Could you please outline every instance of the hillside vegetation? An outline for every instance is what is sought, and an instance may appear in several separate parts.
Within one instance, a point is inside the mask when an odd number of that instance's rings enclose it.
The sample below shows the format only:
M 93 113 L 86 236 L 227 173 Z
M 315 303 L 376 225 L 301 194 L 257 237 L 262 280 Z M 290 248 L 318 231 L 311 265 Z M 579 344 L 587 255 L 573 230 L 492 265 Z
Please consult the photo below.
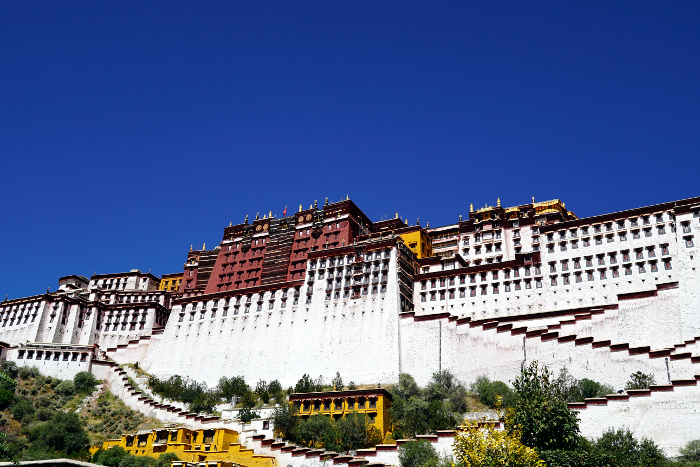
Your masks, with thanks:
M 124 433 L 161 426 L 159 422 L 130 409 L 120 400 L 109 392 L 89 373 L 80 373 L 72 380 L 62 380 L 43 375 L 35 368 L 17 368 L 13 362 L 4 362 L 1 367 L 0 382 L 0 431 L 3 435 L 0 456 L 4 460 L 35 460 L 68 457 L 84 460 L 90 460 L 88 449 L 90 445 L 99 445 L 106 439 L 119 437 Z

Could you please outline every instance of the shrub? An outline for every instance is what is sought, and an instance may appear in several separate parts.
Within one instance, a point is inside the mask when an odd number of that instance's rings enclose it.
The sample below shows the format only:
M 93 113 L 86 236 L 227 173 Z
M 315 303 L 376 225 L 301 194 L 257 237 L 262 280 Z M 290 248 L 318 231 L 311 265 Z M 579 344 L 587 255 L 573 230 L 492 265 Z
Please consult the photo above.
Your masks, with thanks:
M 535 360 L 529 367 L 523 369 L 520 376 L 513 382 L 516 396 L 513 406 L 507 410 L 505 420 L 506 429 L 512 433 L 517 432 L 521 434 L 521 442 L 527 446 L 540 450 L 572 450 L 578 442 L 578 418 L 576 413 L 570 410 L 551 378 L 551 374 L 546 367 L 539 368 Z
M 612 465 L 620 467 L 655 466 L 663 466 L 666 462 L 665 458 L 659 447 L 651 440 L 644 438 L 640 441 L 636 440 L 630 431 L 621 429 L 616 431 L 611 429 L 604 433 L 602 437 L 595 442 L 594 446 L 594 450 L 598 453 L 609 456 L 612 461 Z
M 75 376 L 73 380 L 74 386 L 76 391 L 81 394 L 89 394 L 93 392 L 97 384 L 97 380 L 91 373 L 87 372 L 78 372 Z
M 30 418 L 35 414 L 35 409 L 30 400 L 23 398 L 18 398 L 15 402 L 10 408 L 10 411 L 12 415 L 16 420 L 20 421 L 25 420 L 25 424 L 26 423 L 31 421 Z M 27 417 L 26 421 L 25 418 Z
M 69 454 L 77 453 L 87 448 L 89 439 L 82 426 L 76 413 L 68 413 L 58 412 L 48 421 L 41 425 L 34 427 L 28 434 L 34 448 L 47 449 L 55 451 L 62 451 Z
M 276 408 L 273 412 L 272 419 L 275 435 L 286 439 L 293 440 L 300 420 L 300 418 L 296 416 L 297 410 L 295 405 L 285 403 Z
M 248 423 L 252 420 L 259 417 L 258 413 L 252 410 L 252 408 L 248 407 L 243 407 L 239 412 L 239 416 L 240 420 L 244 423 Z
M 8 376 L 12 379 L 16 379 L 18 377 L 18 373 L 19 369 L 15 363 L 11 361 L 4 361 L 0 366 L 0 371 Z
M 680 449 L 680 453 L 683 460 L 688 461 L 700 461 L 700 440 L 694 440 L 689 442 L 686 446 Z
M 399 460 L 402 467 L 423 467 L 437 464 L 438 460 L 438 455 L 431 443 L 425 440 L 421 440 L 419 441 L 408 441 L 399 447 Z
M 25 380 L 30 378 L 34 378 L 40 375 L 40 373 L 37 367 L 21 367 L 20 369 L 19 367 L 18 375 L 19 379 Z
M 646 389 L 650 387 L 648 386 L 655 384 L 655 379 L 653 374 L 646 374 L 640 371 L 630 374 L 630 380 L 626 383 L 625 390 Z
M 506 384 L 500 381 L 491 381 L 485 376 L 481 376 L 473 383 L 471 388 L 473 392 L 477 393 L 479 398 L 480 402 L 489 407 L 494 408 L 496 407 L 497 396 L 501 397 L 503 407 L 509 407 L 512 405 L 514 398 L 514 392 Z
M 122 448 L 118 446 L 105 450 L 101 449 L 97 451 L 93 457 L 93 462 L 99 464 L 104 465 L 108 467 L 119 467 L 121 459 L 130 455 Z
M 63 381 L 55 387 L 55 392 L 62 396 L 69 397 L 75 394 L 75 387 L 73 382 L 69 380 Z
M 545 467 L 545 463 L 540 459 L 535 449 L 523 445 L 520 440 L 520 433 L 516 431 L 509 432 L 496 430 L 492 427 L 480 428 L 475 424 L 457 433 L 454 443 L 454 452 L 457 459 L 466 467 L 489 467 L 493 466 L 526 467 Z

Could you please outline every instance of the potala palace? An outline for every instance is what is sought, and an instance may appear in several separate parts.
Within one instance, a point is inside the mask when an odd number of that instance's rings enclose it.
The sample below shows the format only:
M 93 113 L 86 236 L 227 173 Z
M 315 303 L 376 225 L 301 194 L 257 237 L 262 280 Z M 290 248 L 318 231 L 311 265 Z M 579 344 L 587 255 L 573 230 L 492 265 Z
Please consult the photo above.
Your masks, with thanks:
M 700 301 L 700 260 L 696 235 L 700 234 L 700 197 L 580 219 L 559 200 L 504 206 L 469 207 L 469 217 L 442 227 L 412 225 L 398 217 L 373 223 L 350 199 L 313 206 L 281 219 L 266 215 L 224 228 L 221 243 L 214 248 L 187 251 L 183 271 L 158 277 L 141 271 L 60 278 L 58 291 L 0 302 L 0 335 L 4 358 L 64 379 L 86 369 L 105 379 L 115 364 L 139 362 L 143 370 L 163 378 L 177 373 L 214 386 L 221 376 L 244 375 L 247 381 L 279 379 L 283 385 L 293 385 L 302 374 L 333 376 L 338 372 L 358 384 L 387 385 L 397 382 L 400 373 L 411 373 L 419 384 L 425 384 L 436 370 L 449 370 L 466 385 L 481 375 L 506 382 L 515 378 L 523 365 L 536 360 L 556 371 L 564 366 L 575 378 L 590 378 L 622 389 L 632 372 L 653 373 L 659 385 L 571 405 L 580 413 L 582 434 L 593 438 L 611 426 L 627 426 L 638 436 L 649 436 L 670 453 L 696 437 L 700 419 Z

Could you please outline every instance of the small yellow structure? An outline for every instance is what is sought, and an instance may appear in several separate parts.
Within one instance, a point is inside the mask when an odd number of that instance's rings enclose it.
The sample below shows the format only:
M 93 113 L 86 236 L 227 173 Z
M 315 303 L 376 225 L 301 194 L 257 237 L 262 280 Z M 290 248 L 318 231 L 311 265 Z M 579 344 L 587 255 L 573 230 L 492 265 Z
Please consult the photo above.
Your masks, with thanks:
M 432 240 L 425 230 L 423 230 L 419 225 L 414 227 L 409 227 L 402 229 L 398 232 L 400 236 L 403 240 L 406 246 L 415 254 L 417 259 L 432 257 Z
M 158 290 L 172 291 L 175 292 L 178 290 L 184 273 L 175 273 L 173 274 L 166 274 L 162 275 L 159 284 Z
M 384 437 L 391 429 L 391 423 L 388 411 L 391 404 L 392 397 L 390 393 L 383 389 L 366 389 L 339 391 L 304 393 L 294 393 L 289 396 L 290 404 L 294 404 L 297 410 L 297 416 L 304 418 L 320 414 L 332 417 L 336 420 L 353 412 L 362 413 L 368 416 L 371 423 L 380 430 Z
M 238 441 L 238 433 L 233 430 L 222 428 L 193 430 L 182 427 L 170 427 L 157 429 L 141 431 L 135 434 L 127 434 L 118 439 L 108 440 L 104 442 L 101 448 L 105 450 L 118 446 L 124 449 L 131 455 L 157 457 L 164 453 L 174 453 L 184 462 L 200 462 L 215 463 L 222 466 L 235 465 L 250 467 L 276 467 L 276 459 L 271 456 L 255 455 L 253 450 L 241 445 Z M 92 447 L 91 455 L 98 451 L 99 447 Z

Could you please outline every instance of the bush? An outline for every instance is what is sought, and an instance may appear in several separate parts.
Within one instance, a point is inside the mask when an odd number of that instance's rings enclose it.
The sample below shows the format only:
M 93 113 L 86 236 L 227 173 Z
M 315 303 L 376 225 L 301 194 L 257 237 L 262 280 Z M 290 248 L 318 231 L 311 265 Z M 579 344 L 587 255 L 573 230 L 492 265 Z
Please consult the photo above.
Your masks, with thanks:
M 75 375 L 73 380 L 74 386 L 76 391 L 81 394 L 90 394 L 94 391 L 97 384 L 97 380 L 91 373 L 87 372 L 80 372 Z
M 520 434 L 517 430 L 509 432 L 499 431 L 492 427 L 480 428 L 475 424 L 456 434 L 454 445 L 454 451 L 457 458 L 463 465 L 471 467 L 487 467 L 505 465 L 512 467 L 545 467 L 545 463 L 539 458 L 537 451 L 521 443 Z
M 685 447 L 680 449 L 680 453 L 683 460 L 688 461 L 693 461 L 700 462 L 700 440 L 693 440 L 688 443 Z
M 18 373 L 19 369 L 15 363 L 11 361 L 4 361 L 0 366 L 0 372 L 5 374 L 12 379 L 16 379 L 18 377 Z
M 491 408 L 496 408 L 497 395 L 502 398 L 502 407 L 509 407 L 513 404 L 514 398 L 514 392 L 506 384 L 500 381 L 491 381 L 485 376 L 481 376 L 472 384 L 471 388 L 472 392 L 477 393 L 481 403 Z
M 505 420 L 506 429 L 509 433 L 520 432 L 522 444 L 540 450 L 573 450 L 578 442 L 578 419 L 577 414 L 569 409 L 566 402 L 562 397 L 557 387 L 552 380 L 550 371 L 545 367 L 539 368 L 535 360 L 529 367 L 523 369 L 520 376 L 513 382 L 516 396 L 513 406 L 507 410 Z
M 73 454 L 84 450 L 88 447 L 89 439 L 76 413 L 68 413 L 58 412 L 48 421 L 41 425 L 36 426 L 29 433 L 29 437 L 33 448 L 48 449 L 55 451 L 62 451 L 68 454 Z
M 399 447 L 399 460 L 402 467 L 423 467 L 437 464 L 439 459 L 437 453 L 431 443 L 425 440 L 421 440 L 419 441 L 408 441 Z
M 239 416 L 240 420 L 244 423 L 248 423 L 252 420 L 259 417 L 258 413 L 252 410 L 252 408 L 248 407 L 243 407 L 239 412 Z
M 18 398 L 15 402 L 10 408 L 10 411 L 13 417 L 14 418 L 19 421 L 24 421 L 25 424 L 31 422 L 31 419 L 35 412 L 35 409 L 30 400 L 23 398 Z
M 646 389 L 650 387 L 648 386 L 655 384 L 655 379 L 653 374 L 646 374 L 640 371 L 630 374 L 630 380 L 626 383 L 625 390 Z
M 101 449 L 97 451 L 93 457 L 93 462 L 99 464 L 104 465 L 108 467 L 119 467 L 119 464 L 122 459 L 123 458 L 130 455 L 122 448 L 118 446 L 105 450 Z
M 616 431 L 611 429 L 604 433 L 602 437 L 595 442 L 593 449 L 600 455 L 609 456 L 612 461 L 612 465 L 620 467 L 635 467 L 660 466 L 665 465 L 666 460 L 660 448 L 651 440 L 644 438 L 640 441 L 636 440 L 632 434 L 628 429 L 624 430 L 620 429 Z
M 40 375 L 40 373 L 37 367 L 20 367 L 18 373 L 19 380 L 20 379 L 25 380 L 31 378 L 35 378 Z
M 286 439 L 293 440 L 300 421 L 300 417 L 296 416 L 297 410 L 296 406 L 292 404 L 280 404 L 273 412 L 271 419 L 272 419 L 275 435 Z
M 55 388 L 55 392 L 62 396 L 69 397 L 75 395 L 75 387 L 73 382 L 69 380 L 65 380 L 58 384 Z

